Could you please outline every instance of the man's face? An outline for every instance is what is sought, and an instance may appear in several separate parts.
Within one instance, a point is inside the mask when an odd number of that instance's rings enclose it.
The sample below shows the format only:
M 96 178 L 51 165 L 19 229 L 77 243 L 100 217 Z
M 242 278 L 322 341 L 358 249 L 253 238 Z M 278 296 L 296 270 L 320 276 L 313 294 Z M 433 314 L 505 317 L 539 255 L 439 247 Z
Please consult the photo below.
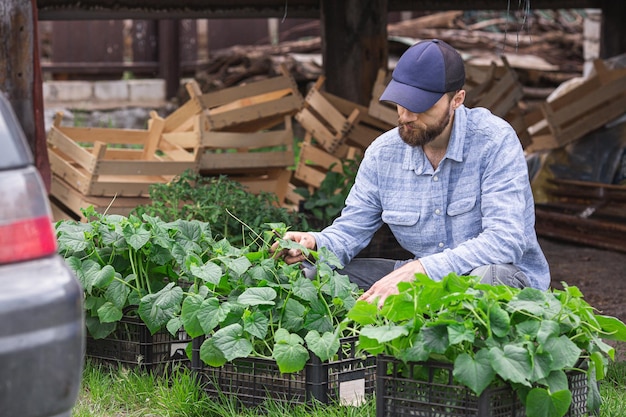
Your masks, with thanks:
M 450 96 L 445 93 L 440 100 L 428 110 L 422 113 L 414 113 L 397 104 L 399 133 L 403 141 L 411 146 L 423 146 L 431 142 L 439 136 L 446 128 L 449 124 L 454 110 Z

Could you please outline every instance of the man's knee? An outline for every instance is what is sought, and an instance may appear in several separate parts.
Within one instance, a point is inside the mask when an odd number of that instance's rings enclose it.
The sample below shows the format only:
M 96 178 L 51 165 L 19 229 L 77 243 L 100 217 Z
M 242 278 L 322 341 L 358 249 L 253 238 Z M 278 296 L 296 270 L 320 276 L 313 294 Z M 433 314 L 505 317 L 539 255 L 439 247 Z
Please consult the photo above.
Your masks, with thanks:
M 529 281 L 525 273 L 515 266 L 511 264 L 495 264 L 493 265 L 484 265 L 474 269 L 468 275 L 480 277 L 482 283 L 485 283 L 493 285 L 499 285 L 501 284 L 516 288 L 524 288 L 530 286 Z

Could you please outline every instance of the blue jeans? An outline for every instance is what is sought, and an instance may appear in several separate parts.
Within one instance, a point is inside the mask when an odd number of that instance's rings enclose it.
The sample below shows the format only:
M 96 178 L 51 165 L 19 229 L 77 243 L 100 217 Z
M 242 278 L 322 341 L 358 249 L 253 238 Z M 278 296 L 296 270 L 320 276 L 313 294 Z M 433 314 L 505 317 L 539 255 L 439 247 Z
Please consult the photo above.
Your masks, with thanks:
M 370 288 L 376 281 L 388 274 L 398 267 L 412 260 L 400 261 L 378 258 L 355 258 L 339 272 L 349 277 L 351 282 L 356 283 L 361 289 L 366 290 Z M 498 284 L 502 284 L 517 288 L 529 287 L 529 283 L 525 274 L 515 266 L 511 264 L 500 264 L 498 265 L 486 265 L 476 268 L 469 273 L 464 275 L 469 275 L 481 277 L 481 282 L 493 285 Z

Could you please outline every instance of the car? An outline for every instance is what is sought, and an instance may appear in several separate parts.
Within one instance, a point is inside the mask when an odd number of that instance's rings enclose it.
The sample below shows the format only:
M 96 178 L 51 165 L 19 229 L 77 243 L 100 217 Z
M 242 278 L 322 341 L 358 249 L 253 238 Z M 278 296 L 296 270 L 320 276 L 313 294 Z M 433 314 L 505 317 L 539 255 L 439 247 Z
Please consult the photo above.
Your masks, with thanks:
M 81 284 L 58 253 L 56 236 L 48 194 L 40 173 L 34 163 L 34 159 L 21 126 L 6 95 L 0 92 L 0 216 L 0 416 L 15 417 L 69 417 L 79 395 L 85 354 L 85 341 L 84 294 Z

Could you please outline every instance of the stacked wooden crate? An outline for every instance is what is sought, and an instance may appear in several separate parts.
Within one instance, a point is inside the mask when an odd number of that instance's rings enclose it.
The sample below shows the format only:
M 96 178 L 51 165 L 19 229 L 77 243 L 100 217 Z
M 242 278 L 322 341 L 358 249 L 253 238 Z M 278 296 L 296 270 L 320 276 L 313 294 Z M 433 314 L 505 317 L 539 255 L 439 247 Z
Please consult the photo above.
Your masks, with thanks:
M 320 77 L 308 92 L 305 98 L 304 107 L 296 114 L 295 118 L 305 130 L 305 135 L 296 169 L 292 186 L 305 186 L 312 192 L 319 187 L 329 171 L 342 172 L 342 164 L 347 160 L 358 158 L 377 136 L 394 126 L 385 121 L 370 115 L 366 107 L 323 91 L 324 77 Z
M 172 142 L 188 149 L 199 148 L 199 173 L 206 176 L 227 175 L 230 179 L 243 183 L 252 193 L 267 192 L 276 194 L 279 204 L 284 204 L 292 171 L 288 169 L 294 162 L 292 117 L 302 108 L 304 101 L 295 81 L 283 67 L 280 76 L 235 87 L 228 88 L 213 92 L 203 93 L 195 81 L 189 82 L 186 87 L 191 99 L 167 118 L 163 135 Z
M 62 113 L 57 114 L 47 137 L 48 153 L 52 173 L 51 188 L 51 199 L 75 218 L 83 218 L 81 209 L 92 205 L 98 212 L 127 215 L 135 206 L 149 202 L 149 188 L 151 184 L 167 182 L 188 169 L 197 170 L 199 157 L 198 148 L 185 149 L 168 141 L 163 135 L 165 120 L 153 112 L 147 130 L 80 127 L 62 126 Z
M 626 68 L 608 69 L 603 61 L 599 59 L 594 61 L 594 70 L 592 74 L 553 99 L 546 100 L 537 111 L 527 116 L 532 143 L 528 150 L 539 151 L 558 148 L 573 142 L 608 123 L 624 114 L 626 107 Z

